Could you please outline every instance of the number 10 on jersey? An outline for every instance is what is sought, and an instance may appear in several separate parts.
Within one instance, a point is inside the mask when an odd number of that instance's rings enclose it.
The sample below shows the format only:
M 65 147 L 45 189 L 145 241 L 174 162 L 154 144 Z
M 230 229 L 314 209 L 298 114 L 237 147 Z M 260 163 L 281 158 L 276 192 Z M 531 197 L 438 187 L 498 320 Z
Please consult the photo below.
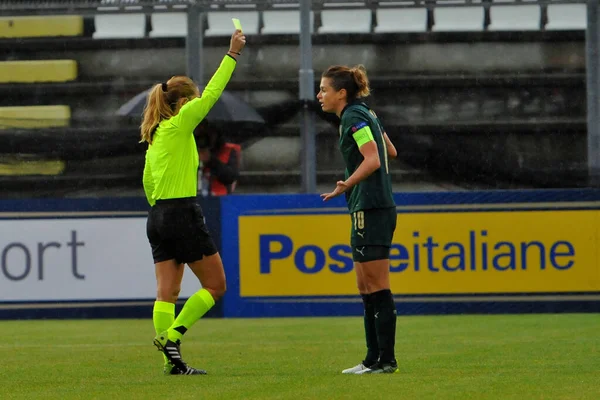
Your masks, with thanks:
M 354 225 L 355 230 L 360 230 L 364 229 L 364 211 L 358 211 L 353 213 L 353 217 Z

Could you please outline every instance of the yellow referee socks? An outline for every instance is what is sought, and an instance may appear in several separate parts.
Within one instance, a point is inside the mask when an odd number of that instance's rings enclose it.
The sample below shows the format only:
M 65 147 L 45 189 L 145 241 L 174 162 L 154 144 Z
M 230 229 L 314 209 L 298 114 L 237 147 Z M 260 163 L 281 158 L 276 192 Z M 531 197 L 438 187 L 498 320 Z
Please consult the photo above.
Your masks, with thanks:
M 215 301 L 211 294 L 205 289 L 201 289 L 190 297 L 185 303 L 183 308 L 173 323 L 167 331 L 169 340 L 175 342 L 181 339 L 183 335 L 190 328 L 204 315 L 214 306 Z
M 175 317 L 175 304 L 167 302 L 159 301 L 155 301 L 153 309 L 153 321 L 156 333 L 157 334 L 165 331 L 173 324 Z M 165 363 L 168 361 L 164 355 Z

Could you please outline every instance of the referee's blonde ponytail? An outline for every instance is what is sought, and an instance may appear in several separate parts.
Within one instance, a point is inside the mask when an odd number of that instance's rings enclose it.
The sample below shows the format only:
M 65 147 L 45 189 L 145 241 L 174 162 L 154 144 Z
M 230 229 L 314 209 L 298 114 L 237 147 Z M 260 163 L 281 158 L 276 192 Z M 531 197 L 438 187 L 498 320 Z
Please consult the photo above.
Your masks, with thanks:
M 322 75 L 322 77 L 330 79 L 332 87 L 337 91 L 345 88 L 347 95 L 347 100 L 349 101 L 360 98 L 366 97 L 370 95 L 370 86 L 365 67 L 363 65 L 359 65 L 352 67 L 337 65 L 328 68 Z
M 176 115 L 184 104 L 188 101 L 200 96 L 199 90 L 197 86 L 190 78 L 183 76 L 175 76 L 168 81 L 154 85 L 151 90 L 147 98 L 146 105 L 144 109 L 141 127 L 141 138 L 140 142 L 152 143 L 153 135 L 160 122 L 164 119 L 168 119 Z

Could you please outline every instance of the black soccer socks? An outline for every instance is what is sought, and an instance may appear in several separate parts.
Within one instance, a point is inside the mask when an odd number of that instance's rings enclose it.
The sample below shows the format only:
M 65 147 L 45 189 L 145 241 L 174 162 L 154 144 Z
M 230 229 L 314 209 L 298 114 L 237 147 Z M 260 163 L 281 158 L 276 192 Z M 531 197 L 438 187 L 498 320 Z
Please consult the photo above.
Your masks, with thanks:
M 390 290 L 386 289 L 370 294 L 374 312 L 374 318 L 379 354 L 379 363 L 395 363 L 395 345 L 396 323 L 396 310 L 393 296 Z
M 363 300 L 364 310 L 364 325 L 367 349 L 367 353 L 365 358 L 363 361 L 363 365 L 367 367 L 376 363 L 379 357 L 379 349 L 377 333 L 375 321 L 375 310 L 371 294 L 361 294 Z

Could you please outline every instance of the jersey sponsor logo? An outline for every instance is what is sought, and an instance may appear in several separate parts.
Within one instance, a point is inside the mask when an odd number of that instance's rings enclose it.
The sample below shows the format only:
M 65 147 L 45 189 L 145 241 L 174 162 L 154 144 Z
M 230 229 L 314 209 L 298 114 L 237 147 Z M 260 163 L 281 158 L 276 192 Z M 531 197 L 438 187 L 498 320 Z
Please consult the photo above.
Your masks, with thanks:
M 367 126 L 368 126 L 367 122 L 363 122 L 365 121 L 361 122 L 352 126 L 351 129 L 352 132 L 354 133 L 363 128 Z
M 402 213 L 398 215 L 398 222 L 390 250 L 390 280 L 399 293 L 414 294 L 511 293 L 600 291 L 600 255 L 596 249 L 596 236 L 599 229 L 593 224 L 600 216 L 600 211 L 580 210 L 576 211 L 518 211 Z M 348 235 L 354 221 L 345 214 L 241 216 L 239 222 L 240 295 L 247 296 L 350 295 L 356 292 L 352 251 Z

